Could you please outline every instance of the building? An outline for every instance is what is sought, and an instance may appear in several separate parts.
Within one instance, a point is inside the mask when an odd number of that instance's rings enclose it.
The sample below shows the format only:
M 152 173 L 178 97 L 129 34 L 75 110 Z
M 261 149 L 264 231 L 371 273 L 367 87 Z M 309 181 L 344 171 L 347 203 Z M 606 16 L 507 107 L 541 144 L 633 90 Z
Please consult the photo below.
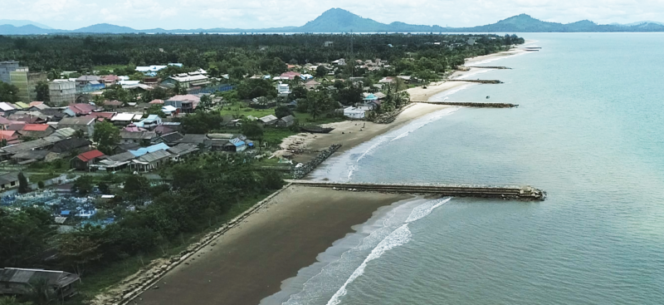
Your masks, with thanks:
M 272 115 L 268 115 L 258 119 L 258 123 L 263 126 L 271 126 L 276 124 L 278 120 L 278 119 L 276 116 Z
M 25 124 L 22 129 L 17 132 L 23 137 L 33 138 L 34 139 L 46 137 L 54 133 L 56 129 L 46 124 Z
M 10 189 L 15 188 L 19 186 L 18 172 L 13 172 L 15 173 L 8 173 L 0 175 L 0 191 L 4 191 Z M 1 279 L 0 277 L 0 281 L 1 283 Z
M 156 76 L 158 71 L 168 68 L 164 65 L 152 65 L 150 66 L 137 66 L 135 70 L 142 73 L 147 76 L 152 76 L 152 77 Z
M 61 271 L 55 271 L 39 269 L 3 268 L 0 271 L 0 294 L 7 295 L 27 295 L 32 293 L 31 284 L 36 281 L 45 280 L 52 294 L 58 296 L 58 298 L 64 298 L 72 295 L 76 293 L 74 287 L 77 282 L 80 282 L 80 278 L 78 275 Z
M 289 115 L 282 118 L 277 121 L 277 127 L 283 127 L 281 128 L 291 127 L 295 122 L 295 118 L 293 115 Z
M 71 164 L 72 167 L 81 170 L 85 170 L 89 169 L 90 165 L 91 165 L 97 161 L 102 159 L 106 159 L 106 157 L 101 151 L 97 150 L 90 150 L 92 151 L 85 152 L 72 159 Z
M 187 144 L 183 143 L 175 146 L 167 150 L 171 155 L 171 159 L 176 162 L 181 160 L 187 156 L 197 152 L 200 150 L 197 146 L 198 145 L 191 144 Z
M 170 160 L 171 154 L 166 150 L 158 150 L 143 155 L 133 160 L 131 166 L 138 171 L 142 171 L 146 172 L 152 170 L 157 169 Z
M 283 84 L 279 83 L 277 86 L 278 94 L 280 96 L 288 96 L 291 92 L 291 91 L 288 84 Z
M 64 118 L 58 123 L 57 127 L 58 129 L 67 128 L 71 128 L 74 130 L 79 130 L 84 132 L 84 134 L 91 138 L 94 133 L 94 125 L 96 121 L 96 117 L 92 116 L 86 116 L 82 117 L 76 117 Z
M 204 86 L 210 84 L 210 79 L 205 75 L 199 72 L 193 72 L 189 73 L 183 73 L 175 75 L 169 77 L 161 83 L 161 85 L 170 88 L 174 88 L 177 82 L 181 88 L 189 88 L 199 86 Z
M 63 110 L 63 114 L 64 113 L 72 117 L 79 116 L 87 116 L 91 114 L 95 108 L 92 105 L 84 103 L 79 103 L 77 104 L 70 104 L 67 108 Z
M 148 145 L 157 144 L 159 137 L 155 132 L 151 131 L 131 132 L 125 131 L 121 131 L 120 134 L 121 139 L 120 144 L 125 144 L 136 143 L 142 145 Z
M 15 70 L 10 72 L 10 83 L 15 86 L 19 89 L 18 96 L 21 101 L 28 103 L 32 101 L 37 100 L 37 96 L 36 87 L 39 82 L 46 82 L 48 81 L 46 73 L 42 72 L 31 73 L 27 67 L 20 67 Z
M 344 116 L 345 116 L 352 119 L 364 119 L 365 117 L 365 112 L 369 110 L 371 110 L 365 107 L 348 107 L 344 109 Z
M 10 72 L 12 72 L 18 69 L 19 67 L 19 62 L 17 61 L 3 61 L 1 62 L 0 63 L 0 81 L 2 82 L 9 83 L 11 82 L 10 77 Z
M 186 95 L 177 95 L 172 97 L 168 99 L 164 102 L 164 106 L 171 106 L 176 108 L 182 113 L 189 113 L 194 112 L 197 106 L 200 102 L 200 98 L 194 95 L 188 94 Z

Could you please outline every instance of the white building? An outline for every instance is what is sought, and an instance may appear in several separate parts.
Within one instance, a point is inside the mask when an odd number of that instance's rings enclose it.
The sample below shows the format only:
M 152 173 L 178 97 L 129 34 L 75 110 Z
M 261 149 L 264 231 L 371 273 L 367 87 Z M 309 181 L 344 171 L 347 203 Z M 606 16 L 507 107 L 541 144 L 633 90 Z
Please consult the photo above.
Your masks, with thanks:
M 344 116 L 354 119 L 364 119 L 366 111 L 371 110 L 367 107 L 362 107 L 348 107 L 344 109 Z
M 49 83 L 49 92 L 50 100 L 53 104 L 58 105 L 67 105 L 75 102 L 76 98 L 76 82 L 64 79 L 62 80 L 59 79 Z
M 286 96 L 290 94 L 291 92 L 291 91 L 288 84 L 284 84 L 280 83 L 277 86 L 277 88 L 279 96 Z

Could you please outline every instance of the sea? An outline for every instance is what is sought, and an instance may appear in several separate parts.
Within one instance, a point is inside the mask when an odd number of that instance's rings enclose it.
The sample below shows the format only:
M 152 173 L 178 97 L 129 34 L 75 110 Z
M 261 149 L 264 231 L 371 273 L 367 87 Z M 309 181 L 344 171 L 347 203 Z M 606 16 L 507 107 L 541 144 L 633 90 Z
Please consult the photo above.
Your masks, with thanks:
M 461 198 L 418 198 L 379 209 L 368 222 L 354 227 L 355 232 L 338 241 L 318 257 L 318 261 L 282 284 L 282 291 L 263 300 L 262 304 L 554 304 L 664 304 L 664 33 L 539 33 L 521 35 L 543 49 L 479 64 L 509 66 L 512 70 L 492 70 L 468 77 L 503 80 L 503 85 L 471 85 L 433 97 L 437 101 L 516 103 L 520 107 L 511 109 L 450 108 L 434 112 L 327 161 L 312 178 L 346 182 L 481 184 L 496 185 L 531 185 L 549 193 L 544 203 Z

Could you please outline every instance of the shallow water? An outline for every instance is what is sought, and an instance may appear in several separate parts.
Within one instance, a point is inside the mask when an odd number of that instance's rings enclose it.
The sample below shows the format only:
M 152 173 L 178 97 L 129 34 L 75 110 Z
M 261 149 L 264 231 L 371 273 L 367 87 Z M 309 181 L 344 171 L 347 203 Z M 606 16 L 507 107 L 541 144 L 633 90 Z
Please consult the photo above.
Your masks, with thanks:
M 505 85 L 475 85 L 436 98 L 452 101 L 512 103 L 521 104 L 517 109 L 457 109 L 435 113 L 329 160 L 313 177 L 343 181 L 382 182 L 415 182 L 531 185 L 548 191 L 548 200 L 542 203 L 528 203 L 454 198 L 413 222 L 406 221 L 415 210 L 435 205 L 435 201 L 410 202 L 400 221 L 388 227 L 352 260 L 330 260 L 344 266 L 337 272 L 331 269 L 327 278 L 312 278 L 322 289 L 301 284 L 299 295 L 307 298 L 292 297 L 290 304 L 483 304 L 661 304 L 664 300 L 664 138 L 664 89 L 661 84 L 664 74 L 664 34 L 615 34 L 581 33 L 577 34 L 522 34 L 528 39 L 535 39 L 543 51 L 501 59 L 492 63 L 512 67 L 514 70 L 494 70 L 476 76 L 483 79 L 501 79 Z M 405 234 L 404 225 L 409 235 L 388 247 L 380 242 L 393 235 Z

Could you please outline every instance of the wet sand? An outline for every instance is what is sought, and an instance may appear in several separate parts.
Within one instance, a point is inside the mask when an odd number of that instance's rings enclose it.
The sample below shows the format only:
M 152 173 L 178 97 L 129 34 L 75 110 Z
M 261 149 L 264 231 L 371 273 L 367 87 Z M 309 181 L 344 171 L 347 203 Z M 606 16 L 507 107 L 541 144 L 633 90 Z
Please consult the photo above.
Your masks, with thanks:
M 169 273 L 156 284 L 159 288 L 146 291 L 131 303 L 156 305 L 181 304 L 213 305 L 222 304 L 257 304 L 264 298 L 280 291 L 282 281 L 295 276 L 300 269 L 316 262 L 317 255 L 323 252 L 335 242 L 353 231 L 352 226 L 366 222 L 379 207 L 414 197 L 406 195 L 336 191 L 331 189 L 291 186 L 273 199 L 259 212 L 250 216 L 245 222 L 229 231 L 209 246 Z

